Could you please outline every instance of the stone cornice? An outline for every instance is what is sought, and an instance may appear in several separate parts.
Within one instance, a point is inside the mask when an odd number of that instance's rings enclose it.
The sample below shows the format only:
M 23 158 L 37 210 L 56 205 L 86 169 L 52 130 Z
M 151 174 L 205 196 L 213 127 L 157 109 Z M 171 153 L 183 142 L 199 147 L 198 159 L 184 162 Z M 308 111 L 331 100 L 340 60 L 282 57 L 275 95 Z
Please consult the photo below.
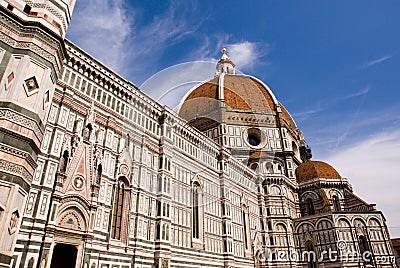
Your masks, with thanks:
M 16 111 L 9 108 L 0 107 L 0 120 L 6 120 L 24 127 L 29 129 L 33 131 L 38 139 L 39 140 L 41 141 L 43 137 L 43 130 L 44 128 L 41 122 L 42 121 L 38 121 L 33 118 L 29 117 L 17 112 Z
M 2 159 L 0 159 L 0 171 L 14 175 L 16 175 L 22 178 L 27 182 L 30 184 L 32 182 L 33 176 L 34 175 L 30 174 L 28 170 L 24 167 L 18 164 Z
M 24 159 L 34 168 L 38 167 L 37 166 L 37 163 L 30 154 L 24 151 L 18 149 L 14 147 L 9 146 L 3 143 L 1 144 L 0 145 L 0 151 L 2 151 L 15 156 L 20 157 Z

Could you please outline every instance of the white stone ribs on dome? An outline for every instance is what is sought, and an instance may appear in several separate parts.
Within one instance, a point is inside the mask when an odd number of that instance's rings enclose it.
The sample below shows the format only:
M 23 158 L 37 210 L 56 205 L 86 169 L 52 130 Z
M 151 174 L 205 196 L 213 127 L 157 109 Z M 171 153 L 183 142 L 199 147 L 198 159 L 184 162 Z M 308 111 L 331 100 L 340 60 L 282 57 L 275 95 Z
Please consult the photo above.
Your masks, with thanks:
M 253 76 L 248 75 L 244 75 L 242 76 L 246 76 L 255 80 L 258 82 L 265 88 L 272 98 L 275 104 L 276 105 L 280 104 L 279 103 L 276 97 L 272 91 L 264 82 L 257 78 Z
M 223 73 L 219 76 L 219 80 L 218 93 L 219 100 L 224 100 L 224 90 L 220 90 L 224 88 L 224 83 L 225 73 Z
M 284 108 L 287 112 L 288 116 L 290 117 L 292 121 L 295 125 L 296 128 L 298 128 L 296 123 L 292 116 L 285 107 L 282 103 L 279 103 L 280 106 Z M 282 118 L 285 120 L 286 120 L 284 117 Z M 287 123 L 290 125 L 290 124 L 288 121 Z
M 181 108 L 183 104 L 187 98 L 194 90 L 202 85 L 203 85 L 209 82 L 209 80 L 208 80 L 201 82 L 201 83 L 194 86 L 187 92 L 186 93 L 181 99 L 179 104 L 178 104 L 176 113 L 179 114 Z
M 243 77 L 248 77 L 260 83 L 271 97 L 275 105 L 281 105 L 278 101 L 272 90 L 262 81 L 259 79 L 253 76 L 242 74 L 234 74 L 234 76 Z M 213 78 L 211 78 L 201 83 L 196 85 L 189 90 L 184 96 L 181 100 L 178 106 L 177 113 L 179 114 L 181 108 L 183 104 L 191 93 L 198 88 L 205 84 L 210 82 Z M 225 73 L 221 73 L 223 74 L 218 75 L 218 88 L 217 86 L 219 100 L 223 100 L 224 98 L 224 91 L 220 89 L 223 89 L 225 85 L 224 86 L 225 77 Z M 292 120 L 294 119 L 291 116 Z

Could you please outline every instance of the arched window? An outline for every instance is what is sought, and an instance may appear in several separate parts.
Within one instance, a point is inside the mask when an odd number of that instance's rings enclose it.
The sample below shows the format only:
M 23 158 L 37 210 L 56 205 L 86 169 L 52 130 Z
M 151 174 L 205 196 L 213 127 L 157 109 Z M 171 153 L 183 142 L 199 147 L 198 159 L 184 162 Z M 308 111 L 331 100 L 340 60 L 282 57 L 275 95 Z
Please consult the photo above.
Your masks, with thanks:
M 18 211 L 16 210 L 12 213 L 11 218 L 9 224 L 9 230 L 10 234 L 16 233 L 15 232 L 16 230 L 18 225 L 20 216 Z
M 91 134 L 91 133 L 93 129 L 91 124 L 88 124 L 85 128 L 83 134 L 84 141 L 89 141 Z
M 339 212 L 340 210 L 341 212 L 341 208 L 340 201 L 337 195 L 335 195 L 334 194 L 333 199 L 334 210 Z
M 367 263 L 372 263 L 372 253 L 370 248 L 369 243 L 364 235 L 360 235 L 359 238 L 359 245 L 361 256 L 364 262 Z
M 100 163 L 97 168 L 96 179 L 97 184 L 100 184 L 101 180 L 102 172 L 102 166 Z
M 29 260 L 27 267 L 28 268 L 33 268 L 34 262 L 35 260 L 32 256 Z
M 256 163 L 252 163 L 254 164 L 251 164 L 250 168 L 255 171 L 256 170 L 258 169 L 258 164 Z
M 73 133 L 77 133 L 78 132 L 78 128 L 80 123 L 80 120 L 76 120 L 74 123 L 73 129 Z
M 314 204 L 312 199 L 311 198 L 307 198 L 305 202 L 306 207 L 307 215 L 314 215 L 315 213 Z
M 156 238 L 157 240 L 160 239 L 160 223 L 157 223 L 156 226 Z
M 295 156 L 297 157 L 298 156 L 298 152 L 299 152 L 298 148 L 295 142 L 293 140 L 292 144 L 292 148 Z
M 288 244 L 288 238 L 286 226 L 281 223 L 279 223 L 275 226 L 276 234 L 277 245 L 282 246 L 287 246 Z
M 284 173 L 283 170 L 282 166 L 279 164 L 278 165 L 278 172 L 279 174 L 283 174 Z
M 166 224 L 163 224 L 162 231 L 162 239 L 165 240 L 166 238 Z
M 61 160 L 60 167 L 60 171 L 62 172 L 66 172 L 67 167 L 69 160 L 69 153 L 66 149 L 63 153 Z
M 128 196 L 128 194 L 127 185 L 122 177 L 118 181 L 116 186 L 114 202 L 113 207 L 113 217 L 112 226 L 111 237 L 114 239 L 121 240 L 121 235 L 123 226 L 123 222 L 126 210 L 124 207 L 125 201 Z
M 313 243 L 311 241 L 307 241 L 306 244 L 306 252 L 309 253 L 305 255 L 307 258 L 307 262 L 308 268 L 315 268 L 317 267 L 316 262 L 317 258 Z
M 271 162 L 267 162 L 266 165 L 266 170 L 268 174 L 270 174 L 274 173 L 273 170 L 273 164 Z
M 198 184 L 194 184 L 193 189 L 193 209 L 192 207 L 193 212 L 192 214 L 193 220 L 192 218 L 193 224 L 193 238 L 199 239 L 200 238 L 199 223 L 199 195 L 200 193 Z
M 245 248 L 247 251 L 249 248 L 250 237 L 249 223 L 248 208 L 245 206 L 243 206 L 242 209 L 242 214 L 243 228 L 243 232 Z

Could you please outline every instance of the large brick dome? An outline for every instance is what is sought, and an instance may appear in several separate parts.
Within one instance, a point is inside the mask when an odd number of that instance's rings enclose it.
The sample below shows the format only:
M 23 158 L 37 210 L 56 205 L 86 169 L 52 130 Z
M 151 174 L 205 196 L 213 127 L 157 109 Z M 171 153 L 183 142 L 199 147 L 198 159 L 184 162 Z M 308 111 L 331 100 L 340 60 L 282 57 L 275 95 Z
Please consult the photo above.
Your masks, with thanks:
M 296 179 L 298 183 L 300 183 L 312 180 L 316 178 L 341 179 L 341 177 L 337 171 L 330 165 L 324 162 L 320 161 L 311 161 L 311 160 L 301 164 L 295 171 L 296 175 Z
M 178 112 L 179 116 L 189 121 L 199 118 L 212 118 L 220 112 L 220 108 L 223 107 L 230 110 L 269 113 L 275 113 L 280 106 L 282 119 L 293 129 L 298 129 L 291 116 L 281 103 L 279 103 L 270 89 L 261 81 L 254 77 L 241 74 L 221 74 L 193 88 L 189 92 L 181 103 Z

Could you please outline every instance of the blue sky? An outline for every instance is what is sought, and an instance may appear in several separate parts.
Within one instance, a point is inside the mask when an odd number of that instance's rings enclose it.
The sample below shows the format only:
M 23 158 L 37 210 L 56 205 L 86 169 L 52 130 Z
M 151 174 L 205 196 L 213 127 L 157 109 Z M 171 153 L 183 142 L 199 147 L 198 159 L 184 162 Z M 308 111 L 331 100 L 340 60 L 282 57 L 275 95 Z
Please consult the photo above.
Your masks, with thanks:
M 348 177 L 356 192 L 368 202 L 376 203 L 386 214 L 391 233 L 400 237 L 400 214 L 399 205 L 400 173 L 400 74 L 400 15 L 400 2 L 395 0 L 376 1 L 362 0 L 313 1 L 309 0 L 299 1 L 272 0 L 258 1 L 178 1 L 78 0 L 67 37 L 88 52 L 157 99 L 171 85 L 204 80 L 214 74 L 214 61 L 219 58 L 221 46 L 226 45 L 230 57 L 241 72 L 253 75 L 264 81 L 292 114 L 313 150 L 314 158 L 330 161 L 344 177 Z M 172 98 L 162 100 L 166 103 L 179 99 L 187 88 L 187 84 Z

